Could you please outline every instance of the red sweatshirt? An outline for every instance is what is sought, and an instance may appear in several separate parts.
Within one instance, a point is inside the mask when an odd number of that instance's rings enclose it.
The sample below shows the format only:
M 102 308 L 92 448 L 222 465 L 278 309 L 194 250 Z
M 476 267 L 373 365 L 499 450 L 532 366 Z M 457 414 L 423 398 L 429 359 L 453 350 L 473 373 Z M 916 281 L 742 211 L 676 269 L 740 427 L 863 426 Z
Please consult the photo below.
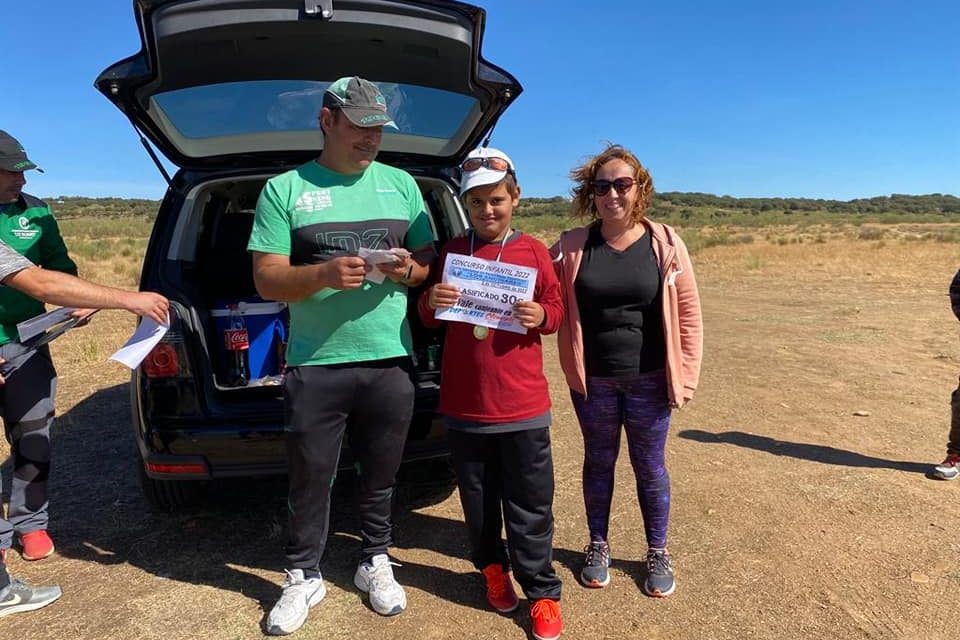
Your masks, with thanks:
M 441 370 L 440 413 L 461 420 L 488 423 L 507 423 L 531 418 L 545 413 L 551 406 L 547 381 L 543 372 L 541 335 L 557 332 L 562 319 L 563 309 L 559 283 L 546 247 L 538 240 L 521 233 L 508 241 L 503 247 L 500 262 L 536 268 L 538 272 L 533 299 L 544 307 L 545 321 L 541 327 L 528 330 L 526 335 L 491 328 L 486 339 L 478 340 L 473 335 L 474 325 L 461 322 L 447 322 Z M 434 282 L 438 281 L 448 253 L 469 255 L 469 240 L 465 236 L 451 240 L 444 246 L 437 268 L 433 270 Z M 427 305 L 430 287 L 426 287 L 418 301 L 418 313 L 427 327 L 439 327 L 443 321 L 434 319 L 434 312 Z M 474 257 L 495 261 L 501 245 L 476 242 Z

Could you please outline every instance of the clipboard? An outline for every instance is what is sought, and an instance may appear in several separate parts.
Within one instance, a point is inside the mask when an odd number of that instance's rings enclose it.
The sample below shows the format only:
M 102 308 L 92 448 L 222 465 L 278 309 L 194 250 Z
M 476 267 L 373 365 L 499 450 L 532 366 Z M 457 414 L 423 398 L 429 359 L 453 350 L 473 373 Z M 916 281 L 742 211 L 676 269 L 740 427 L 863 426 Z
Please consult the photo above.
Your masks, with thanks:
M 97 310 L 79 318 L 70 317 L 52 326 L 45 331 L 36 335 L 25 341 L 18 343 L 23 348 L 21 352 L 0 364 L 0 376 L 6 378 L 18 369 L 40 348 L 57 338 L 76 326 L 81 322 L 90 318 Z

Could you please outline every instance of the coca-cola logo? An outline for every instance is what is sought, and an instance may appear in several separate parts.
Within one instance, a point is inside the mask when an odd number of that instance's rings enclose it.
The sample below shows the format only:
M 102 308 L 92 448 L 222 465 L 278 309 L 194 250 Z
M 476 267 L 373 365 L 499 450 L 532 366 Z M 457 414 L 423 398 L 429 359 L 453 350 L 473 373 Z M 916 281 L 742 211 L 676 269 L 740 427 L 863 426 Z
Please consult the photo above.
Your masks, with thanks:
M 239 328 L 237 329 L 228 329 L 224 331 L 225 347 L 227 350 L 234 351 L 245 350 L 249 348 L 249 338 L 247 328 Z

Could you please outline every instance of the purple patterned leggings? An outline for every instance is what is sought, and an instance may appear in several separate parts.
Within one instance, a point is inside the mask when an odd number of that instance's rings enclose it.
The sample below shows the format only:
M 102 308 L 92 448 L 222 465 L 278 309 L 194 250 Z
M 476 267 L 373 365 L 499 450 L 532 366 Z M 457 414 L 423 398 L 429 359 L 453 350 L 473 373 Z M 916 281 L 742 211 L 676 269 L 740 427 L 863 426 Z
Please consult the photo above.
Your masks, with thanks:
M 607 541 L 609 520 L 614 484 L 614 471 L 619 452 L 621 425 L 626 432 L 629 455 L 636 479 L 637 490 L 648 546 L 652 548 L 665 548 L 670 504 L 670 481 L 665 465 L 665 443 L 671 416 L 664 372 L 660 370 L 630 378 L 609 378 L 587 377 L 587 397 L 571 390 L 571 396 L 584 439 L 585 456 L 582 474 L 583 492 L 591 541 Z

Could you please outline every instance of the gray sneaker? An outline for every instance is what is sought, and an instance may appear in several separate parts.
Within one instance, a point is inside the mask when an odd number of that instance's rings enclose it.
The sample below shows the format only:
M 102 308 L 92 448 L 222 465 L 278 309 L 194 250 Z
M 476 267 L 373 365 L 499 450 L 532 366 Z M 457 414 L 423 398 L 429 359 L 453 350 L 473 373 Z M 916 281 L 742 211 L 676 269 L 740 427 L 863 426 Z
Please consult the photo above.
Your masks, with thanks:
M 580 573 L 580 578 L 583 585 L 592 588 L 601 588 L 609 584 L 610 580 L 608 569 L 610 562 L 610 549 L 607 542 L 591 542 L 583 549 L 586 555 L 583 568 Z
M 960 454 L 953 453 L 949 453 L 944 461 L 940 464 L 934 467 L 933 472 L 934 477 L 944 480 L 953 480 L 960 477 Z
M 400 613 L 406 608 L 406 597 L 403 588 L 394 578 L 390 558 L 385 554 L 378 554 L 368 562 L 360 562 L 354 577 L 354 583 L 358 589 L 368 594 L 371 606 L 377 613 L 387 616 L 395 615 Z
M 301 627 L 307 619 L 310 608 L 320 602 L 326 596 L 326 589 L 321 576 L 306 578 L 302 569 L 286 570 L 286 577 L 284 581 L 282 595 L 269 613 L 266 622 L 266 633 L 270 635 L 284 635 L 292 633 Z
M 641 587 L 645 594 L 652 597 L 664 597 L 673 593 L 675 589 L 674 573 L 670 556 L 666 550 L 656 550 L 652 549 L 647 551 L 646 562 L 646 575 Z
M 9 586 L 0 591 L 0 617 L 12 614 L 40 609 L 52 603 L 61 597 L 62 591 L 59 586 L 48 586 L 34 587 L 19 579 L 14 578 Z

